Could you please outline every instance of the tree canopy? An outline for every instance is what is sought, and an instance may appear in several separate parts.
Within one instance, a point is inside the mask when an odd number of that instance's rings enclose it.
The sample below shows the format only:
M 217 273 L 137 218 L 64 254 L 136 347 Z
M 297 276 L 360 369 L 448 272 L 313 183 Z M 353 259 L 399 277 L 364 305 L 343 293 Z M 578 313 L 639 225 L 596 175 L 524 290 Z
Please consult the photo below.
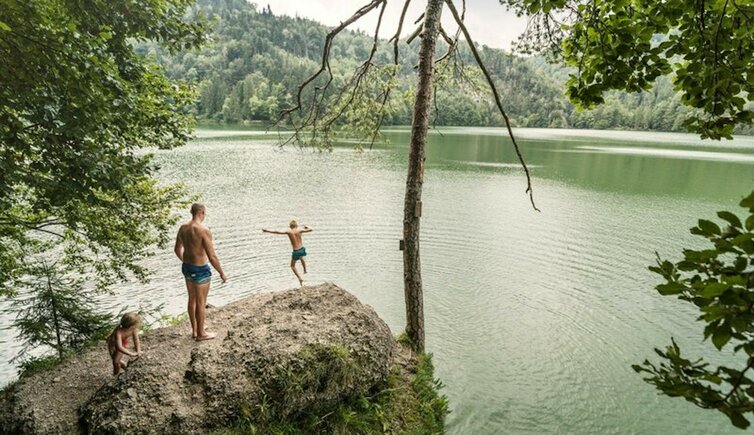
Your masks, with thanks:
M 61 266 L 92 275 L 101 289 L 131 272 L 143 279 L 146 275 L 139 263 L 156 243 L 164 242 L 171 223 L 171 207 L 186 196 L 179 186 L 160 186 L 152 176 L 157 168 L 145 148 L 167 148 L 182 144 L 189 137 L 192 121 L 185 108 L 193 102 L 193 93 L 187 85 L 169 81 L 157 66 L 134 50 L 134 44 L 152 40 L 171 51 L 196 46 L 204 41 L 208 23 L 199 16 L 185 17 L 192 0 L 135 0 L 124 2 L 97 0 L 0 0 L 0 137 L 0 295 L 13 293 L 15 280 L 34 271 L 35 256 L 57 256 Z
M 736 125 L 751 125 L 754 120 L 754 31 L 754 2 L 731 0 L 690 2 L 682 0 L 657 1 L 633 0 L 500 0 L 522 14 L 531 15 L 530 26 L 521 39 L 521 46 L 525 51 L 536 52 L 547 50 L 576 69 L 566 83 L 568 97 L 579 106 L 590 107 L 604 102 L 604 93 L 610 90 L 637 92 L 648 90 L 658 77 L 671 76 L 683 104 L 691 108 L 683 125 L 705 138 L 730 138 Z

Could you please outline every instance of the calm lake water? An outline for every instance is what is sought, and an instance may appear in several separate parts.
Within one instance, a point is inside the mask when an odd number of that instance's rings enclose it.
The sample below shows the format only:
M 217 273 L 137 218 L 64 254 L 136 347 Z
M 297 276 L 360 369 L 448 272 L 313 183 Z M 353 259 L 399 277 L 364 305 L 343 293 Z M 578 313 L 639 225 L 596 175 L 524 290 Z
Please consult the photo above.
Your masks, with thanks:
M 532 170 L 535 196 L 541 214 L 533 211 L 524 193 L 525 179 L 503 130 L 490 128 L 446 128 L 430 133 L 422 224 L 422 261 L 424 278 L 427 342 L 453 411 L 446 420 L 449 434 L 593 433 L 597 434 L 738 433 L 720 413 L 696 408 L 682 400 L 662 397 L 629 368 L 653 354 L 652 347 L 664 347 L 673 335 L 689 355 L 709 354 L 709 343 L 701 342 L 703 326 L 686 303 L 659 296 L 653 288 L 659 279 L 647 270 L 656 252 L 675 260 L 682 248 L 700 245 L 687 231 L 701 217 L 713 218 L 717 210 L 737 208 L 738 201 L 754 188 L 754 138 L 743 138 L 730 142 L 703 142 L 691 135 L 675 134 L 522 129 L 518 131 L 524 154 Z M 157 153 L 164 182 L 185 182 L 208 206 L 207 224 L 213 231 L 219 256 L 230 279 L 226 285 L 213 284 L 209 301 L 217 306 L 254 293 L 293 287 L 296 282 L 288 266 L 290 250 L 286 237 L 262 234 L 261 227 L 285 227 L 291 216 L 316 230 L 304 237 L 308 252 L 309 284 L 332 280 L 374 307 L 396 334 L 404 327 L 401 239 L 407 132 L 399 128 L 385 132 L 391 143 L 360 154 L 345 146 L 328 153 L 275 148 L 274 136 L 240 130 L 198 131 L 196 140 L 183 148 Z M 166 303 L 166 312 L 178 315 L 185 307 L 185 287 L 171 248 L 149 262 L 156 274 L 149 285 L 123 284 L 108 306 Z M 0 330 L 0 385 L 12 380 L 15 371 L 7 361 L 17 350 L 11 330 Z M 0 326 L 7 328 L 11 320 L 5 315 Z M 712 354 L 713 362 L 731 357 Z

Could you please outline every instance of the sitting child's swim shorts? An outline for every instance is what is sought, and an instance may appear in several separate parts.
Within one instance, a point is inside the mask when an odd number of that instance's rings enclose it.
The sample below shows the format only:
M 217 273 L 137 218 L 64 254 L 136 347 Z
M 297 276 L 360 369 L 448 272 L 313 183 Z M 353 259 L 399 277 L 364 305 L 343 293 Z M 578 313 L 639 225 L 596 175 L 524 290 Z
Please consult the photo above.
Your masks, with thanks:
M 182 268 L 182 272 L 187 282 L 191 282 L 201 284 L 209 282 L 211 278 L 211 271 L 209 265 L 197 266 L 186 263 L 183 263 Z
M 292 254 L 292 259 L 294 260 L 298 260 L 307 255 L 305 247 L 300 247 L 302 248 L 293 251 Z

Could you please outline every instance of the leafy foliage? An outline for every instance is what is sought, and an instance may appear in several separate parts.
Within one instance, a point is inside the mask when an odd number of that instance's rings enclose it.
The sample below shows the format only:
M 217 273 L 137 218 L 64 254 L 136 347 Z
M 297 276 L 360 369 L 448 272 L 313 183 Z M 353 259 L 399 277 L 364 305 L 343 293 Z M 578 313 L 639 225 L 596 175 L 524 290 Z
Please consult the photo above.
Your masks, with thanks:
M 658 77 L 671 75 L 685 105 L 691 108 L 683 125 L 705 138 L 730 138 L 736 125 L 751 125 L 754 121 L 754 79 L 751 75 L 754 67 L 754 31 L 754 5 L 749 1 L 728 0 L 690 3 L 682 0 L 656 2 L 637 0 L 500 0 L 520 12 L 534 17 L 521 45 L 525 51 L 539 51 L 549 49 L 576 69 L 567 82 L 569 98 L 580 106 L 591 107 L 604 102 L 604 92 L 611 90 L 641 92 L 649 89 Z
M 182 144 L 189 136 L 192 120 L 185 110 L 193 101 L 193 93 L 187 85 L 169 81 L 157 67 L 133 50 L 136 42 L 152 40 L 172 51 L 196 46 L 204 40 L 205 22 L 198 16 L 187 21 L 184 17 L 191 0 L 141 0 L 122 2 L 91 0 L 43 0 L 31 2 L 0 0 L 0 130 L 0 294 L 12 296 L 22 277 L 37 270 L 24 267 L 34 258 L 56 256 L 73 272 L 90 275 L 101 290 L 132 273 L 143 280 L 147 274 L 137 261 L 149 255 L 153 245 L 167 242 L 166 232 L 172 224 L 171 206 L 186 198 L 181 186 L 159 186 L 152 176 L 157 168 L 144 148 L 168 148 Z
M 132 275 L 145 281 L 148 274 L 139 261 L 153 254 L 153 247 L 167 243 L 167 232 L 175 221 L 172 208 L 188 201 L 182 186 L 161 186 L 153 176 L 158 169 L 147 149 L 175 147 L 187 141 L 194 121 L 187 110 L 196 96 L 187 84 L 171 82 L 156 65 L 135 51 L 134 44 L 152 40 L 170 52 L 200 45 L 205 39 L 207 24 L 200 14 L 186 15 L 192 0 L 136 0 L 124 2 L 93 0 L 44 0 L 34 1 L 0 0 L 0 149 L 0 295 L 11 299 L 10 310 L 18 315 L 13 324 L 25 344 L 21 356 L 36 346 L 52 346 L 60 359 L 70 350 L 79 348 L 102 335 L 111 324 L 111 316 L 97 311 L 94 297 Z M 48 364 L 51 359 L 30 359 L 24 366 L 33 367 Z
M 666 282 L 655 287 L 661 295 L 677 297 L 696 306 L 700 313 L 698 320 L 705 321 L 704 338 L 709 339 L 718 351 L 731 345 L 734 352 L 741 355 L 741 369 L 720 366 L 713 368 L 702 359 L 692 360 L 684 357 L 675 341 L 663 351 L 656 348 L 657 354 L 665 360 L 658 366 L 648 361 L 632 367 L 639 373 L 650 374 L 645 380 L 669 396 L 681 397 L 703 408 L 717 409 L 727 415 L 735 426 L 745 429 L 750 424 L 744 414 L 754 411 L 754 378 L 746 375 L 754 365 L 754 191 L 739 204 L 749 211 L 749 216 L 743 219 L 728 211 L 720 211 L 717 216 L 726 223 L 722 226 L 710 220 L 699 220 L 698 225 L 691 229 L 691 233 L 707 239 L 713 246 L 702 250 L 684 250 L 684 259 L 676 263 L 658 258 L 657 265 L 649 269 L 662 276 Z
M 50 347 L 56 350 L 58 359 L 62 359 L 67 350 L 78 349 L 95 339 L 102 338 L 107 334 L 114 323 L 114 316 L 96 311 L 94 299 L 97 289 L 87 288 L 81 278 L 75 278 L 68 275 L 55 264 L 41 262 L 27 268 L 25 278 L 16 282 L 21 286 L 20 295 L 12 300 L 9 311 L 17 315 L 13 326 L 24 343 L 20 356 L 25 356 L 29 350 L 42 346 Z

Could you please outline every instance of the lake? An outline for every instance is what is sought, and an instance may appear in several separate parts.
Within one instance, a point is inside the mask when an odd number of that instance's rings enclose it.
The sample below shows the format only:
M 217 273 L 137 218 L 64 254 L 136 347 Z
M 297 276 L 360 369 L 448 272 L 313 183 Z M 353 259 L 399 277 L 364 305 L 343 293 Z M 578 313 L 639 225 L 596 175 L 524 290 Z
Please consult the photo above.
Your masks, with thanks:
M 700 218 L 714 218 L 716 210 L 738 210 L 737 202 L 754 188 L 754 137 L 727 142 L 707 142 L 687 134 L 520 129 L 516 131 L 532 173 L 535 198 L 541 213 L 533 210 L 525 194 L 526 182 L 504 130 L 493 128 L 441 128 L 430 133 L 423 201 L 422 248 L 427 344 L 453 410 L 447 420 L 448 434 L 594 433 L 598 434 L 739 433 L 722 414 L 660 395 L 629 367 L 654 356 L 653 347 L 666 347 L 673 335 L 688 355 L 708 355 L 717 363 L 731 357 L 710 352 L 711 344 L 702 342 L 702 328 L 689 304 L 658 295 L 654 288 L 660 278 L 647 270 L 656 254 L 678 260 L 682 248 L 701 245 L 687 230 Z M 284 228 L 292 216 L 316 230 L 305 236 L 309 284 L 332 280 L 375 308 L 396 334 L 404 327 L 401 239 L 408 130 L 394 127 L 384 132 L 390 142 L 361 153 L 344 144 L 327 153 L 274 146 L 275 134 L 236 129 L 197 131 L 197 139 L 186 146 L 157 154 L 164 182 L 183 182 L 208 205 L 206 224 L 212 229 L 219 257 L 231 281 L 224 285 L 214 282 L 208 302 L 220 305 L 251 294 L 294 287 L 296 281 L 288 266 L 291 251 L 286 237 L 261 233 L 261 227 Z M 165 312 L 179 315 L 185 308 L 185 287 L 172 246 L 148 262 L 156 274 L 149 284 L 124 283 L 106 303 L 113 309 L 165 302 Z M 16 376 L 9 360 L 17 351 L 7 314 L 0 317 L 0 385 Z

